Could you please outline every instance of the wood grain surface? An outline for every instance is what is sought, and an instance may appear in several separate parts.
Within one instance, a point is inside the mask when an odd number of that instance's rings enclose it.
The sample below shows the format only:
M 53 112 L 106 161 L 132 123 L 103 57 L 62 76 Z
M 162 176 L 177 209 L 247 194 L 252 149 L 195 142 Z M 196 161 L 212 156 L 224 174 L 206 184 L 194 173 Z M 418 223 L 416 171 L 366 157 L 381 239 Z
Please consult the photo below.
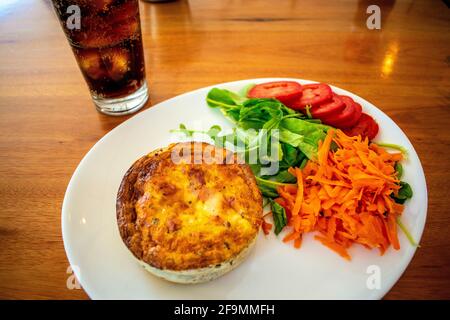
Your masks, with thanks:
M 450 11 L 443 1 L 433 0 L 371 1 L 285 0 L 180 0 L 174 2 L 158 4 L 141 3 L 141 15 L 150 98 L 147 108 L 161 101 L 197 88 L 227 81 L 260 77 L 295 77 L 326 82 L 353 92 L 377 105 L 401 127 L 415 146 L 424 167 L 429 191 L 428 218 L 421 245 L 406 272 L 387 295 L 385 299 L 450 299 L 450 252 L 449 248 L 450 194 L 450 107 Z M 82 289 L 67 289 L 68 265 L 61 234 L 61 205 L 69 179 L 82 157 L 102 136 L 129 117 L 110 117 L 97 113 L 91 101 L 87 88 L 49 1 L 37 0 L 9 0 L 0 2 L 0 298 L 15 299 L 84 299 L 88 297 Z M 367 5 L 378 3 L 381 7 L 382 21 L 381 30 L 367 30 Z

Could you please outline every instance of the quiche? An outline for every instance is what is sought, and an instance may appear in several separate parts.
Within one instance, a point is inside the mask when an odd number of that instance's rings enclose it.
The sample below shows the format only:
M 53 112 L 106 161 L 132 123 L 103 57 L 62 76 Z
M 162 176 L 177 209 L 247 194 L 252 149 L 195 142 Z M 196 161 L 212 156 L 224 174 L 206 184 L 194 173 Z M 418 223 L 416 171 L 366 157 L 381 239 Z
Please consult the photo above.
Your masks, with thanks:
M 173 282 L 186 283 L 195 283 L 208 281 L 218 277 L 233 269 L 246 258 L 254 245 L 262 222 L 263 201 L 254 176 L 249 166 L 241 161 L 237 155 L 228 150 L 200 142 L 186 142 L 168 145 L 168 147 L 156 150 L 137 160 L 125 174 L 119 188 L 116 205 L 117 222 L 122 240 L 130 251 L 147 270 L 157 276 Z

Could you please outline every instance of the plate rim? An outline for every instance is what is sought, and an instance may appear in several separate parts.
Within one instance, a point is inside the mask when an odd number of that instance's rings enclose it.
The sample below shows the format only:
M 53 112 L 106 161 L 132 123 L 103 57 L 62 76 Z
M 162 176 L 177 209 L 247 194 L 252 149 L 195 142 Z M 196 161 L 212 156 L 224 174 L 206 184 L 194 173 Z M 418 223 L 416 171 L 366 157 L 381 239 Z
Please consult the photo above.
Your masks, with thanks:
M 88 158 L 99 146 L 104 140 L 114 132 L 131 121 L 137 121 L 147 113 L 156 108 L 163 108 L 164 104 L 181 99 L 185 96 L 190 95 L 194 95 L 198 92 L 216 87 L 244 84 L 259 83 L 273 81 L 296 81 L 302 83 L 321 83 L 313 80 L 285 77 L 265 77 L 261 78 L 243 79 L 215 84 L 195 89 L 175 96 L 157 103 L 127 119 L 103 135 L 85 154 L 75 169 L 66 188 L 61 209 L 61 229 L 64 248 L 70 267 L 74 266 L 74 259 L 72 251 L 68 242 L 68 221 L 67 204 L 70 197 L 71 191 L 74 187 L 74 179 Z M 412 149 L 407 153 L 413 153 L 417 159 L 421 170 L 418 173 L 424 182 L 425 210 L 418 218 L 420 221 L 420 230 L 416 240 L 419 245 L 422 238 L 426 223 L 428 212 L 428 190 L 425 173 L 422 164 L 414 146 L 400 126 L 388 115 L 369 101 L 353 92 L 331 84 L 327 83 L 332 89 L 338 89 L 355 96 L 374 109 L 383 114 L 398 127 L 401 132 L 409 143 Z M 372 291 L 374 294 L 365 299 L 382 299 L 400 279 L 412 261 L 417 251 L 418 247 L 414 247 L 408 258 L 408 262 L 399 269 L 398 277 L 393 276 L 388 281 L 389 283 L 385 286 L 385 290 L 376 290 Z M 80 283 L 83 289 L 90 299 L 103 299 L 94 296 L 96 295 L 87 282 L 83 283 L 82 277 L 77 267 L 71 270 Z

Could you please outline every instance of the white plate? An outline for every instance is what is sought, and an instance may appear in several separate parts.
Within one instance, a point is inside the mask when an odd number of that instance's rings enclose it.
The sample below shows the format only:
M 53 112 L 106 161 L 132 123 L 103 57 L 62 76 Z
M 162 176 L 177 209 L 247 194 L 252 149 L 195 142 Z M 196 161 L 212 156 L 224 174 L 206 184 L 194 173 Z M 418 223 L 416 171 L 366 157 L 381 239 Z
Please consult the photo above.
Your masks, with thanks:
M 261 232 L 255 249 L 246 261 L 235 270 L 212 282 L 194 285 L 173 284 L 156 278 L 140 267 L 121 240 L 116 222 L 115 202 L 117 190 L 125 172 L 135 160 L 154 149 L 171 143 L 169 131 L 182 123 L 188 126 L 198 126 L 200 120 L 205 127 L 218 124 L 225 128 L 231 127 L 219 111 L 208 107 L 205 102 L 205 96 L 211 87 L 193 91 L 165 101 L 128 120 L 104 136 L 87 154 L 77 168 L 67 188 L 62 209 L 62 229 L 64 244 L 69 261 L 85 291 L 92 299 L 378 299 L 384 296 L 401 276 L 412 258 L 416 248 L 410 245 L 403 233 L 399 230 L 400 251 L 390 249 L 381 257 L 376 249 L 371 251 L 356 245 L 349 250 L 353 260 L 349 263 L 308 235 L 299 251 L 287 245 L 272 234 L 266 237 Z M 427 202 L 426 182 L 420 161 L 411 143 L 399 127 L 385 114 L 369 102 L 345 90 L 333 87 L 336 93 L 350 96 L 362 105 L 365 112 L 373 116 L 380 125 L 380 133 L 376 140 L 399 144 L 407 148 L 409 155 L 404 164 L 404 180 L 410 184 L 415 195 L 407 204 L 402 220 L 417 241 L 421 238 L 426 218 Z M 312 82 L 307 80 L 270 78 L 239 81 L 216 85 L 221 88 L 237 91 L 247 84 L 278 80 L 295 80 L 303 84 Z

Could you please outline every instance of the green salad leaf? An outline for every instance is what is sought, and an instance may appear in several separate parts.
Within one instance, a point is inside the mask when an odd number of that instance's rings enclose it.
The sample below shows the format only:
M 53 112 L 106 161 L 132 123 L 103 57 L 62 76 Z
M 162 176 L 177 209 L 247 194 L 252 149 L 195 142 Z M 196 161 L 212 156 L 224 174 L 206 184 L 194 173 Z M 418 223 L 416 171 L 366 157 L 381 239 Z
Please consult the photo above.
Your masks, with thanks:
M 272 214 L 275 227 L 274 234 L 278 235 L 286 225 L 287 223 L 287 218 L 285 210 L 281 205 L 274 201 L 270 199 Z
M 286 185 L 290 185 L 292 183 L 288 183 L 284 182 L 287 180 L 280 181 L 278 181 L 275 179 L 265 178 L 256 176 L 256 181 L 263 195 L 270 198 L 275 198 L 279 196 L 277 191 L 277 187 L 280 186 Z M 287 177 L 282 177 L 278 175 L 278 180 L 282 180 L 282 178 L 286 178 Z M 290 179 L 290 177 L 287 178 Z
M 401 181 L 400 180 L 400 185 L 401 187 L 396 196 L 394 195 L 390 196 L 394 199 L 395 202 L 400 204 L 404 204 L 406 200 L 412 198 L 413 194 L 412 188 L 410 186 L 407 182 Z
M 235 121 L 239 119 L 239 114 L 241 107 L 241 103 L 247 99 L 232 92 L 228 90 L 222 89 L 212 88 L 209 92 L 207 96 L 206 101 L 209 106 L 213 108 L 220 108 L 224 115 L 231 119 L 231 120 Z
M 296 177 L 290 173 L 289 174 L 288 170 L 281 170 L 283 171 L 279 171 L 276 175 L 272 176 L 263 176 L 260 178 L 264 179 L 282 183 L 287 184 L 295 184 L 297 181 Z
M 241 104 L 248 99 L 231 91 L 224 89 L 213 88 L 209 92 L 206 99 L 207 102 L 210 107 L 231 108 L 241 105 Z
M 403 173 L 403 167 L 398 161 L 395 165 L 395 169 L 398 180 L 399 179 L 402 177 Z
M 304 135 L 300 135 L 288 130 L 282 129 L 280 131 L 280 141 L 290 145 L 299 149 L 304 155 L 310 159 L 315 160 L 317 153 L 318 149 L 318 145 L 314 143 L 314 141 L 310 139 L 305 137 Z
M 302 161 L 306 158 L 305 154 L 301 151 L 298 148 L 286 143 L 282 143 L 283 157 L 281 161 L 279 162 L 279 166 L 280 170 L 285 170 L 291 167 L 299 166 Z

